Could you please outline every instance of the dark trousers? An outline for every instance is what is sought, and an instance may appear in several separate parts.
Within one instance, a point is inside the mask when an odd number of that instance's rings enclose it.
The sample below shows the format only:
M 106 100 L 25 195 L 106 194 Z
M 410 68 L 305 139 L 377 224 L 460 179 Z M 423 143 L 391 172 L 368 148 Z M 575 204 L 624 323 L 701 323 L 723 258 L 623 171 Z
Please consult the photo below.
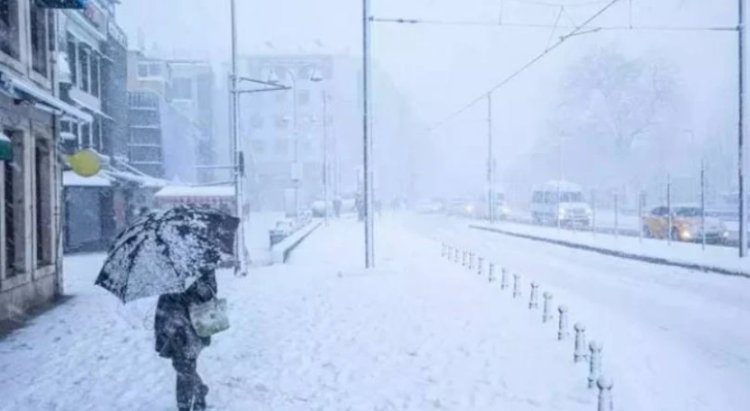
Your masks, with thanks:
M 181 411 L 196 410 L 201 410 L 205 409 L 205 397 L 207 392 L 207 388 L 203 383 L 197 372 L 197 358 L 175 357 L 172 361 L 174 369 L 177 373 L 176 388 L 176 393 L 178 408 Z

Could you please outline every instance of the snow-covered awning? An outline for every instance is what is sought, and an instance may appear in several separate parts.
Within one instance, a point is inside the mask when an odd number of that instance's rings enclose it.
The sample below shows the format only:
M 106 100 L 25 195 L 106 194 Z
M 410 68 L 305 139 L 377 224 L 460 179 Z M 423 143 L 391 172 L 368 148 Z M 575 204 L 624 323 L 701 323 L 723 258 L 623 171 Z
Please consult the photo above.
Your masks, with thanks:
M 83 177 L 79 175 L 72 171 L 65 171 L 63 174 L 63 185 L 66 187 L 111 187 L 111 181 L 100 173 L 100 174 L 90 177 Z
M 177 186 L 171 185 L 163 188 L 154 195 L 159 198 L 205 197 L 234 197 L 234 187 L 225 185 L 213 186 Z
M 91 115 L 71 105 L 56 97 L 50 92 L 45 90 L 29 81 L 0 70 L 0 84 L 9 92 L 15 95 L 27 98 L 36 103 L 54 110 L 60 111 L 61 114 L 69 116 L 78 121 L 90 123 L 94 120 Z
M 0 132 L 0 161 L 9 161 L 13 159 L 12 150 L 12 143 L 9 137 L 4 134 L 5 133 Z
M 156 188 L 163 187 L 168 183 L 164 180 L 148 176 L 136 174 L 128 171 L 116 170 L 110 169 L 105 171 L 105 173 L 115 179 L 122 180 L 138 184 L 138 186 Z
M 41 7 L 53 9 L 85 9 L 89 0 L 36 0 L 38 5 Z

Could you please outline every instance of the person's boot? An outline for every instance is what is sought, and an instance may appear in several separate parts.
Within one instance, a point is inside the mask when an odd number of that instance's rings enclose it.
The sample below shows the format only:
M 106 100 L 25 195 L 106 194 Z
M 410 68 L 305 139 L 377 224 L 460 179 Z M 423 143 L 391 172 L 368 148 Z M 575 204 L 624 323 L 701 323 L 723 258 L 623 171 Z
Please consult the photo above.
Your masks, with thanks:
M 206 411 L 206 397 L 209 391 L 208 385 L 202 384 L 198 387 L 197 391 L 193 406 L 193 411 Z

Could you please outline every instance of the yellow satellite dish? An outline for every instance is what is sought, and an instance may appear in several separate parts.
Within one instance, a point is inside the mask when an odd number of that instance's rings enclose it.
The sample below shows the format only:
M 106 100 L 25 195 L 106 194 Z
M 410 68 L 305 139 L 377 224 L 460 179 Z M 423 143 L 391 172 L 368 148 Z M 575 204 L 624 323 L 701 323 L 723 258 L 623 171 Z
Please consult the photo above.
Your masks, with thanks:
M 75 173 L 84 177 L 90 177 L 96 175 L 101 169 L 102 164 L 99 155 L 91 150 L 87 149 L 79 151 L 68 157 L 69 164 Z

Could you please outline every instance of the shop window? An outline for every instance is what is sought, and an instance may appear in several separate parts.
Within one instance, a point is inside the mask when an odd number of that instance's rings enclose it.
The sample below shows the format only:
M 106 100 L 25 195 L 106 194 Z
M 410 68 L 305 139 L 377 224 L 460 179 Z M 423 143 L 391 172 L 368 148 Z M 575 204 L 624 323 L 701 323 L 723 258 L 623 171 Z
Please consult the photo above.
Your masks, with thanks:
M 36 217 L 35 221 L 36 227 L 36 253 L 37 267 L 47 266 L 53 263 L 53 252 L 52 227 L 53 203 L 52 180 L 54 178 L 52 166 L 49 140 L 42 138 L 38 138 L 36 142 L 35 153 L 35 171 Z
M 5 278 L 11 278 L 23 273 L 24 249 L 24 210 L 22 193 L 24 185 L 23 166 L 24 160 L 22 138 L 18 133 L 6 130 L 5 134 L 13 139 L 14 149 L 14 158 L 12 162 L 2 162 L 3 168 L 3 210 L 2 214 L 4 226 Z

